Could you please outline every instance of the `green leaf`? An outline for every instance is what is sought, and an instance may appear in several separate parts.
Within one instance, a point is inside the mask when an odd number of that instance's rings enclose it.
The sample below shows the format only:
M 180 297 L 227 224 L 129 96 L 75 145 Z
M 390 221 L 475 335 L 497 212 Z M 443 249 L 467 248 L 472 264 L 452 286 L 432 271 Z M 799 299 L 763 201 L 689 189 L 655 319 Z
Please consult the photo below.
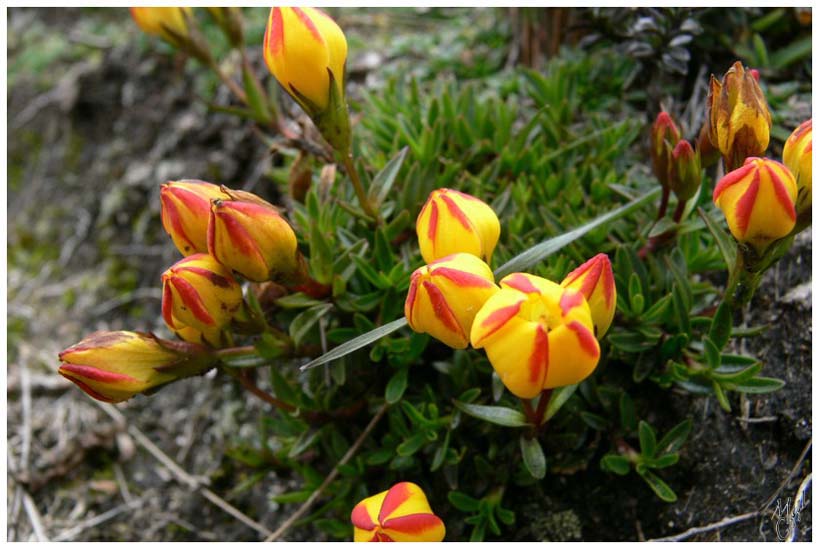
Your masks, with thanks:
M 735 384 L 741 384 L 752 378 L 762 370 L 762 363 L 756 362 L 747 367 L 734 368 L 730 369 L 719 369 L 711 373 L 710 376 L 713 380 L 716 380 L 722 384 L 730 383 Z
M 624 430 L 628 432 L 633 432 L 637 427 L 638 423 L 633 400 L 631 398 L 626 392 L 621 394 L 619 402 L 620 416 L 621 425 Z
M 655 469 L 661 469 L 666 468 L 675 464 L 679 461 L 679 454 L 675 452 L 663 455 L 659 457 L 647 461 L 648 466 Z
M 258 120 L 270 120 L 270 115 L 267 104 L 265 100 L 264 93 L 260 88 L 259 83 L 247 64 L 243 64 L 242 71 L 242 77 L 248 105 Z
M 300 309 L 324 304 L 325 302 L 312 298 L 301 292 L 287 295 L 275 300 L 277 306 L 287 309 Z
M 692 426 L 692 421 L 687 419 L 669 430 L 660 441 L 657 446 L 658 451 L 661 453 L 669 453 L 678 451 L 680 449 L 690 433 Z
M 570 397 L 574 394 L 578 387 L 578 384 L 572 384 L 574 385 L 564 386 L 557 389 L 552 392 L 551 398 L 546 410 L 544 421 L 545 422 L 549 420 L 557 413 Z
M 737 249 L 734 241 L 730 235 L 701 208 L 697 209 L 699 215 L 704 221 L 708 229 L 715 239 L 717 245 L 728 269 L 731 269 L 735 264 L 737 253 Z
M 723 300 L 716 311 L 711 323 L 709 331 L 709 337 L 718 350 L 722 350 L 728 342 L 732 331 L 732 311 L 730 305 Z
M 593 429 L 599 431 L 605 431 L 608 427 L 608 421 L 604 418 L 598 415 L 591 413 L 587 411 L 581 411 L 580 415 L 583 422 Z
M 459 409 L 465 413 L 476 418 L 495 424 L 508 427 L 522 427 L 530 425 L 527 420 L 524 414 L 519 411 L 510 408 L 497 406 L 488 406 L 463 403 L 453 399 L 454 405 Z
M 650 471 L 639 472 L 641 476 L 655 493 L 660 498 L 664 501 L 671 503 L 676 501 L 677 497 L 674 491 L 659 477 Z
M 392 376 L 387 385 L 385 391 L 385 399 L 388 404 L 393 405 L 401 399 L 407 387 L 408 369 L 407 367 L 402 367 Z
M 270 499 L 275 502 L 284 504 L 287 503 L 298 503 L 306 501 L 311 495 L 313 491 L 311 490 L 300 490 L 274 496 Z
M 572 230 L 563 234 L 546 240 L 536 245 L 516 256 L 494 271 L 497 279 L 514 272 L 523 271 L 535 265 L 547 257 L 583 236 L 590 231 L 629 214 L 657 198 L 661 190 L 660 187 L 656 187 L 637 199 Z
M 728 400 L 728 398 L 721 384 L 717 381 L 713 381 L 712 386 L 716 397 L 722 409 L 727 412 L 731 412 L 731 406 Z
M 447 496 L 449 501 L 454 507 L 460 511 L 469 513 L 478 511 L 480 505 L 480 501 L 460 491 L 450 491 Z
M 402 317 L 398 319 L 353 339 L 343 344 L 302 366 L 301 370 L 307 370 L 345 356 L 358 350 L 407 325 L 407 319 Z
M 255 353 L 249 353 L 249 354 L 224 357 L 220 359 L 220 363 L 224 366 L 230 368 L 257 368 L 271 364 L 271 359 L 267 358 L 261 357 Z
M 785 381 L 779 379 L 766 377 L 756 377 L 734 386 L 734 391 L 755 394 L 761 394 L 773 392 L 779 390 L 785 385 Z
M 438 447 L 431 463 L 430 471 L 433 472 L 437 471 L 443 463 L 447 455 L 447 451 L 449 448 L 451 434 L 450 430 L 447 430 L 444 440 L 441 446 Z
M 536 438 L 528 438 L 522 435 L 519 440 L 524 463 L 527 469 L 534 479 L 543 479 L 546 473 L 546 460 L 541 446 Z
M 691 329 L 688 308 L 686 304 L 685 294 L 682 288 L 676 282 L 673 286 L 672 297 L 673 295 L 673 304 L 677 320 L 677 325 L 681 333 L 688 335 L 691 334 Z
M 797 40 L 785 47 L 778 50 L 771 55 L 771 64 L 773 68 L 782 69 L 797 61 L 804 59 L 810 59 L 812 51 L 812 37 L 810 35 Z
M 640 447 L 641 449 L 641 454 L 647 457 L 652 457 L 655 455 L 657 443 L 656 442 L 656 436 L 653 428 L 645 421 L 640 421 L 638 427 Z
M 311 329 L 319 320 L 323 316 L 333 307 L 332 304 L 324 304 L 312 307 L 306 310 L 295 317 L 291 323 L 289 329 L 289 333 L 296 347 L 300 345 Z
M 601 457 L 600 464 L 601 469 L 607 471 L 623 476 L 628 474 L 631 468 L 631 463 L 626 457 L 619 454 L 609 453 Z
M 630 308 L 633 314 L 638 315 L 643 312 L 644 304 L 643 290 L 642 290 L 640 277 L 634 271 L 630 276 L 628 289 L 629 295 Z
M 720 365 L 720 350 L 707 335 L 703 340 L 704 354 L 708 367 L 713 370 L 718 368 Z
M 369 191 L 370 199 L 376 198 L 376 205 L 381 205 L 385 200 L 389 194 L 394 184 L 399 171 L 407 155 L 408 147 L 405 146 L 391 159 L 373 179 Z
M 317 430 L 313 431 L 305 431 L 293 444 L 288 455 L 289 458 L 296 458 L 315 443 L 322 430 Z
M 416 453 L 423 445 L 427 443 L 427 439 L 424 433 L 421 432 L 417 432 L 408 439 L 401 443 L 396 449 L 396 453 L 400 456 L 410 456 Z

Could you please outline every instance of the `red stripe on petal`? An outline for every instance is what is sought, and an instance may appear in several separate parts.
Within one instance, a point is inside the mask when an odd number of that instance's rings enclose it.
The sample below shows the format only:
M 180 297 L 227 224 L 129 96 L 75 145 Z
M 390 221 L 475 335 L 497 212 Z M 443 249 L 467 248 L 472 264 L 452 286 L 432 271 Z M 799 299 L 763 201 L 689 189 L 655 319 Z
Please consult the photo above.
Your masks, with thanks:
M 415 307 L 418 288 L 418 281 L 421 275 L 415 272 L 411 277 L 411 281 L 407 297 L 405 303 L 405 315 L 412 329 L 413 323 L 413 311 Z
M 588 354 L 593 357 L 598 357 L 600 352 L 597 342 L 592 332 L 579 321 L 573 321 L 565 325 L 575 333 L 579 341 L 581 348 Z
M 480 276 L 453 268 L 443 267 L 433 269 L 430 273 L 432 275 L 437 275 L 445 278 L 451 281 L 461 287 L 476 287 L 487 288 L 492 286 L 494 284 Z
M 748 162 L 741 167 L 725 175 L 717 184 L 713 193 L 713 202 L 717 202 L 718 198 L 725 189 L 737 183 L 747 176 L 751 171 L 755 170 L 755 163 L 746 161 Z
M 173 321 L 173 296 L 167 280 L 163 280 L 163 293 L 161 309 L 163 318 L 168 326 L 171 328 L 177 328 Z
M 601 253 L 588 260 L 580 266 L 568 274 L 563 281 L 562 286 L 567 286 L 573 283 L 580 278 L 584 277 L 578 290 L 582 293 L 584 297 L 589 298 L 598 282 L 604 267 L 604 262 L 609 263 L 608 257 L 605 254 Z
M 482 337 L 479 342 L 475 342 L 474 345 L 479 345 L 481 341 L 485 340 L 498 330 L 511 319 L 517 315 L 524 300 L 518 301 L 518 303 L 495 310 L 484 319 L 481 325 L 482 328 L 491 327 Z
M 434 514 L 424 513 L 417 513 L 390 519 L 383 523 L 383 528 L 397 531 L 413 535 L 417 535 L 429 530 L 436 529 L 443 525 L 443 521 Z
M 797 219 L 793 201 L 786 191 L 785 184 L 776 171 L 769 166 L 765 166 L 770 176 L 776 198 L 786 213 L 793 220 Z M 782 168 L 787 171 L 789 170 L 784 166 Z
M 513 273 L 504 279 L 504 284 L 509 287 L 528 294 L 533 293 L 540 293 L 540 291 L 523 273 Z
M 195 251 L 195 245 L 188 236 L 182 223 L 181 216 L 173 197 L 163 189 L 160 196 L 161 202 L 161 218 L 167 233 L 171 236 L 175 236 L 182 239 L 186 242 L 185 251 Z
M 353 510 L 351 514 L 351 521 L 355 527 L 368 531 L 374 529 L 377 525 L 371 516 L 370 516 L 364 503 L 359 503 Z
M 253 239 L 243 224 L 228 212 L 217 208 L 214 212 L 214 214 L 224 226 L 224 230 L 234 248 L 243 256 L 247 258 L 252 258 L 269 268 L 266 263 L 263 256 L 258 243 Z M 218 230 L 215 226 L 214 233 Z M 217 252 L 214 246 L 214 252 Z
M 560 299 L 559 304 L 562 312 L 562 316 L 566 316 L 572 309 L 581 305 L 584 300 L 584 295 L 580 292 L 573 289 L 566 289 L 563 293 Z
M 602 283 L 603 287 L 605 301 L 608 307 L 612 307 L 615 293 L 615 284 L 612 270 L 610 262 L 607 256 L 602 254 L 604 258 L 602 261 L 602 275 L 603 279 Z
M 447 207 L 451 215 L 456 218 L 463 227 L 469 231 L 473 229 L 471 222 L 462 210 L 461 210 L 452 198 L 442 193 L 439 197 Z
M 104 383 L 131 383 L 139 381 L 132 377 L 124 374 L 103 370 L 99 368 L 90 366 L 71 364 L 65 364 L 60 367 L 59 372 L 65 376 L 67 373 Z
M 760 171 L 755 171 L 752 181 L 748 188 L 737 202 L 735 209 L 735 215 L 737 219 L 738 226 L 742 234 L 746 233 L 759 189 L 760 183 Z
M 232 281 L 225 277 L 205 268 L 193 266 L 180 267 L 178 271 L 184 271 L 193 273 L 205 278 L 217 287 L 226 288 L 231 286 Z
M 269 52 L 273 55 L 277 55 L 281 50 L 284 43 L 284 35 L 281 8 L 275 7 L 271 9 L 269 21 L 264 40 L 265 47 L 265 51 Z
M 393 486 L 386 495 L 381 507 L 378 518 L 379 523 L 385 526 L 385 519 L 392 513 L 411 496 L 411 486 L 406 482 L 402 482 Z
M 377 531 L 369 542 L 395 542 L 392 538 L 385 534 L 379 531 Z
M 529 381 L 533 384 L 542 386 L 545 379 L 548 368 L 549 350 L 549 341 L 546 329 L 539 324 L 536 329 L 534 345 L 533 351 L 530 357 L 529 368 Z
M 168 282 L 176 289 L 179 294 L 184 306 L 188 308 L 191 312 L 198 320 L 207 325 L 214 325 L 215 321 L 205 307 L 197 290 L 191 283 L 180 277 L 174 277 Z
M 458 195 L 466 200 L 480 202 L 484 202 L 479 199 L 478 198 L 460 191 L 449 189 L 445 189 L 446 192 Z
M 431 206 L 430 222 L 429 222 L 427 234 L 428 238 L 432 241 L 434 241 L 436 234 L 438 223 L 438 207 L 436 201 L 432 201 Z
M 100 401 L 110 403 L 114 403 L 114 400 L 98 392 L 86 383 L 78 379 L 76 379 L 62 372 L 59 373 L 79 387 L 79 388 L 90 396 Z
M 293 11 L 317 41 L 321 43 L 324 43 L 323 37 L 319 32 L 311 18 L 300 8 L 296 7 L 291 7 Z
M 435 315 L 444 325 L 447 329 L 457 333 L 463 337 L 464 335 L 463 331 L 459 324 L 455 315 L 446 300 L 442 292 L 433 284 L 429 281 L 424 281 L 422 286 L 427 290 Z

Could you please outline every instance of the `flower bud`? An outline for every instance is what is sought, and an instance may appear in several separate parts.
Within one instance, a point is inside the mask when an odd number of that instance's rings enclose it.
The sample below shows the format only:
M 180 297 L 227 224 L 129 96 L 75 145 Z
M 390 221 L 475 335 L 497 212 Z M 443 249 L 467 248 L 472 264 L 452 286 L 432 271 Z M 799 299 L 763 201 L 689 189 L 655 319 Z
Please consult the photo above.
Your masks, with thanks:
M 441 519 L 434 514 L 423 491 L 416 484 L 408 482 L 400 482 L 388 490 L 360 501 L 352 510 L 351 518 L 354 528 L 354 542 L 442 542 L 445 535 L 445 527 Z
M 216 361 L 205 349 L 194 345 L 160 339 L 150 334 L 137 332 L 117 331 L 113 332 L 95 332 L 80 342 L 60 353 L 59 358 L 62 363 L 58 372 L 71 381 L 92 397 L 105 402 L 121 402 L 135 395 L 185 376 L 189 376 L 203 372 Z
M 191 7 L 131 7 L 130 11 L 133 18 L 142 31 L 147 34 L 157 36 L 178 47 L 188 38 L 189 34 L 187 19 L 191 13 Z
M 695 152 L 690 143 L 685 140 L 680 140 L 672 151 L 671 160 L 669 186 L 676 195 L 679 201 L 684 202 L 691 198 L 697 191 L 701 183 L 701 166 L 699 154 Z
M 347 108 L 344 98 L 344 76 L 347 51 L 347 43 L 343 32 L 329 16 L 320 10 L 308 7 L 272 7 L 264 37 L 263 52 L 267 66 L 280 84 L 314 121 L 324 137 L 334 148 L 344 153 L 349 149 L 350 130 Z
M 242 307 L 243 301 L 241 288 L 228 269 L 208 254 L 196 254 L 182 259 L 162 274 L 163 297 L 162 302 L 162 314 L 167 325 L 173 330 L 179 330 L 190 327 L 202 332 L 207 342 L 217 342 L 221 340 L 221 332 L 230 322 L 233 316 Z
M 215 200 L 211 206 L 211 216 L 208 231 L 208 248 L 212 256 L 224 265 L 251 281 L 262 282 L 270 280 L 291 281 L 296 279 L 301 265 L 297 245 L 297 238 L 291 227 L 271 205 L 232 200 Z
M 696 150 L 700 158 L 701 166 L 702 168 L 707 169 L 717 163 L 720 159 L 720 152 L 712 143 L 710 139 L 710 123 L 707 119 L 702 126 L 698 136 Z
M 585 297 L 589 306 L 594 328 L 594 335 L 599 339 L 603 337 L 612 323 L 616 307 L 616 289 L 610 261 L 606 254 L 600 253 L 595 256 L 568 274 L 561 283 L 562 287 L 577 290 Z
M 533 398 L 543 390 L 577 383 L 586 378 L 596 368 L 600 355 L 599 345 L 594 335 L 594 327 L 589 305 L 581 292 L 529 274 L 512 273 L 500 282 L 501 289 L 488 299 L 476 316 L 471 331 L 471 343 L 476 348 L 484 348 L 493 367 L 508 390 L 517 396 L 526 399 Z
M 668 187 L 670 177 L 672 148 L 680 139 L 680 131 L 677 126 L 668 113 L 663 111 L 658 114 L 655 122 L 652 127 L 650 153 L 652 161 L 653 171 L 663 187 Z
M 489 263 L 500 235 L 500 221 L 489 205 L 470 195 L 450 189 L 442 188 L 432 192 L 421 210 L 416 223 L 416 229 L 419 241 L 420 252 L 425 262 L 429 263 L 454 253 L 469 253 Z
M 474 317 L 487 299 L 499 290 L 494 283 L 494 276 L 489 266 L 475 256 L 463 253 L 448 256 L 416 270 L 412 275 L 407 298 L 405 304 L 405 315 L 412 330 L 422 333 L 427 333 L 451 347 L 457 349 L 463 349 L 467 347 Z
M 210 203 L 212 199 L 228 198 L 227 194 L 221 190 L 220 186 L 197 180 L 183 180 L 181 181 L 170 181 L 161 185 L 160 197 L 161 203 L 161 219 L 164 229 L 171 237 L 178 250 L 185 256 L 197 253 L 204 253 L 208 251 L 207 240 L 207 233 L 211 207 Z
M 728 172 L 741 166 L 746 158 L 762 155 L 768 146 L 772 121 L 767 103 L 759 84 L 752 71 L 746 71 L 738 60 L 727 72 L 720 82 L 712 75 L 708 100 L 711 142 L 722 154 Z
M 812 196 L 812 118 L 801 124 L 790 136 L 785 143 L 783 153 L 783 161 L 795 177 L 798 191 L 795 209 L 798 215 L 811 210 Z
M 743 166 L 725 175 L 717 184 L 713 194 L 713 201 L 724 212 L 730 231 L 737 241 L 751 244 L 760 252 L 773 241 L 787 235 L 794 227 L 796 220 L 794 202 L 797 195 L 797 185 L 790 171 L 784 165 L 772 160 L 753 157 L 747 159 Z

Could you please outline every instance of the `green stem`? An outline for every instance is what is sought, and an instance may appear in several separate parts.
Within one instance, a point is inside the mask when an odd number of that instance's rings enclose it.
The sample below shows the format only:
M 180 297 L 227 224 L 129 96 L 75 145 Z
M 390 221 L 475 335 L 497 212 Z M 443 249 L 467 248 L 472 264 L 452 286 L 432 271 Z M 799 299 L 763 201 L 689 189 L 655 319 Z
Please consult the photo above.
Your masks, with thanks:
M 346 171 L 354 187 L 360 205 L 366 214 L 376 222 L 376 225 L 379 225 L 381 220 L 377 211 L 375 211 L 367 196 L 357 172 L 353 164 L 352 154 L 351 153 L 341 154 Z

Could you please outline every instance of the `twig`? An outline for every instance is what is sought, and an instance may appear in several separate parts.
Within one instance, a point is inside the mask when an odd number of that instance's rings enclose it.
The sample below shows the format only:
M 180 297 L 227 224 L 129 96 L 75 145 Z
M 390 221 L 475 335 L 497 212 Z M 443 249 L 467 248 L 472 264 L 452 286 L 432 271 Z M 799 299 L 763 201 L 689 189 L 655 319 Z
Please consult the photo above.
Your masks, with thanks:
M 81 522 L 57 535 L 53 540 L 56 541 L 68 541 L 72 540 L 78 535 L 84 531 L 102 524 L 112 519 L 118 515 L 126 511 L 141 505 L 147 498 L 143 497 L 127 503 L 122 504 L 103 513 Z
M 812 439 L 810 438 L 789 474 L 774 493 L 769 498 L 766 502 L 760 509 L 761 512 L 767 509 L 784 489 L 799 470 L 803 461 L 812 445 Z
M 50 540 L 43 525 L 42 517 L 37 508 L 31 495 L 23 488 L 23 504 L 35 535 L 40 542 L 49 542 Z
M 348 462 L 355 454 L 382 417 L 386 412 L 389 404 L 385 403 L 377 412 L 364 430 L 342 458 L 331 471 L 322 483 L 310 496 L 296 512 L 292 515 L 272 534 L 267 537 L 264 542 L 271 542 L 278 539 L 293 526 L 293 524 L 305 514 L 328 486 L 335 480 L 339 472 L 338 468 Z
M 789 526 L 790 524 L 789 532 L 787 538 L 787 542 L 794 542 L 798 532 L 797 525 L 799 521 L 799 514 L 804 505 L 804 498 L 812 479 L 812 475 L 810 472 L 804 479 L 799 487 L 795 497 L 793 506 L 791 512 Z
M 101 408 L 113 419 L 118 423 L 126 426 L 129 433 L 136 441 L 160 462 L 167 467 L 177 480 L 200 492 L 205 498 L 227 513 L 266 537 L 272 533 L 268 528 L 252 519 L 205 487 L 193 476 L 186 472 L 161 450 L 145 435 L 139 429 L 132 425 L 128 425 L 126 417 L 110 404 L 94 400 L 93 402 Z
M 740 417 L 735 418 L 740 422 L 751 424 L 764 423 L 772 422 L 778 420 L 778 416 L 767 416 L 763 417 L 750 417 L 746 418 Z
M 654 539 L 649 539 L 648 542 L 674 542 L 686 539 L 694 535 L 711 531 L 760 516 L 761 511 L 754 511 L 744 514 L 724 519 L 714 523 L 709 524 L 705 526 L 691 528 L 684 532 L 673 536 Z

